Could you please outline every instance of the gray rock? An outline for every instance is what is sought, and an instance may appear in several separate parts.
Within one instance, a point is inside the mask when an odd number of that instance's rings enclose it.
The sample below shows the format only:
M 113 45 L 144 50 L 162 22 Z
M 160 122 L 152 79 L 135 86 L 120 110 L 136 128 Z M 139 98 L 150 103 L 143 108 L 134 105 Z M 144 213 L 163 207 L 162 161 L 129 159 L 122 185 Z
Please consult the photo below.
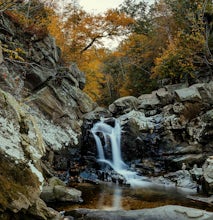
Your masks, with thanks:
M 178 114 L 182 113 L 185 108 L 184 104 L 180 102 L 177 102 L 173 104 L 173 109 L 174 113 Z
M 118 118 L 122 126 L 130 121 L 131 121 L 131 126 L 133 127 L 137 126 L 140 131 L 148 131 L 153 130 L 155 125 L 153 119 L 150 117 L 146 117 L 145 114 L 139 111 L 138 111 L 133 110 L 128 113 L 123 115 Z
M 59 62 L 60 56 L 61 56 L 61 52 L 60 48 L 56 46 L 56 43 L 54 37 L 53 39 L 53 52 L 52 50 L 53 57 L 55 61 L 55 62 Z
M 177 163 L 177 162 L 181 165 L 182 163 L 191 164 L 191 165 L 197 163 L 195 164 L 200 164 L 203 160 L 203 154 L 185 154 L 187 155 L 180 156 L 176 156 L 176 157 L 173 161 Z
M 70 143 L 73 147 L 74 146 L 78 145 L 79 141 L 78 132 L 74 131 L 71 127 L 64 127 L 64 128 L 58 125 L 51 123 L 52 122 L 46 119 L 38 118 L 38 128 L 39 128 L 42 135 L 43 140 L 52 150 L 56 151 L 60 151 L 63 147 L 67 147 Z
M 213 81 L 211 81 L 206 85 L 208 90 L 210 93 L 211 94 L 213 94 Z
M 77 203 L 82 202 L 81 193 L 82 195 L 81 191 L 78 190 L 74 188 L 70 188 L 62 186 L 58 186 L 60 185 L 54 187 L 54 189 L 55 201 L 68 202 L 72 202 Z
M 120 115 L 125 114 L 133 110 L 137 110 L 138 104 L 138 99 L 136 97 L 132 96 L 126 96 L 128 97 L 123 97 L 118 99 L 112 103 L 109 107 L 109 111 L 114 115 Z
M 55 76 L 56 72 L 48 68 L 43 67 L 39 66 L 33 66 L 31 69 L 31 73 L 26 75 L 26 79 L 29 83 L 31 88 L 33 89 L 37 88 L 49 79 L 54 76 Z
M 55 62 L 58 62 L 60 57 L 60 50 L 56 45 L 55 38 L 53 38 L 53 37 L 49 35 L 43 39 L 44 46 L 45 45 L 47 46 L 45 47 L 46 46 L 42 47 L 45 48 L 45 54 L 46 56 L 49 55 L 53 58 Z
M 202 102 L 210 104 L 213 104 L 213 97 L 212 95 L 213 93 L 210 83 L 198 83 L 200 84 L 195 84 L 190 87 L 190 88 L 194 88 L 197 89 L 202 99 Z
M 186 88 L 175 90 L 175 94 L 177 95 L 177 100 L 181 102 L 187 101 L 194 102 L 198 102 L 202 100 L 200 99 L 202 99 L 200 94 L 196 88 L 194 87 L 188 87 L 190 88 Z
M 205 122 L 199 117 L 196 117 L 198 118 L 192 120 L 192 121 L 187 124 L 186 129 L 187 134 L 190 136 L 191 141 L 195 143 L 195 144 L 201 142 L 202 142 L 204 133 L 206 126 Z
M 50 186 L 44 186 L 42 189 L 41 196 L 40 194 L 41 199 L 45 201 L 46 202 L 51 202 L 55 201 L 55 197 L 54 193 L 53 189 L 54 191 L 54 187 Z
M 81 71 L 79 69 L 75 63 L 72 63 L 69 68 L 70 71 L 73 77 L 77 80 L 78 84 L 78 87 L 81 89 L 83 89 L 85 85 L 86 81 L 85 74 Z
M 212 195 L 213 193 L 213 156 L 210 156 L 205 162 L 205 164 L 203 166 L 203 173 L 205 184 L 206 190 L 207 188 L 208 193 Z
M 53 209 L 49 207 L 47 207 L 44 201 L 40 199 L 38 199 L 34 205 L 29 208 L 29 213 L 31 216 L 35 216 L 35 217 L 40 219 L 43 220 L 49 219 L 56 220 L 62 220 L 62 219 L 59 213 Z
M 7 90 L 11 90 L 14 86 L 15 88 L 14 79 L 12 79 L 11 75 L 8 68 L 7 67 L 3 62 L 1 65 L 0 63 L 0 78 L 2 82 L 2 84 L 6 84 L 4 85 L 6 86 L 2 85 L 1 84 L 1 88 Z
M 56 177 L 53 177 L 48 180 L 49 185 L 53 187 L 58 186 L 64 186 L 65 188 L 66 185 L 63 181 Z
M 147 116 L 148 117 L 157 115 L 158 111 L 159 110 L 154 109 L 152 110 L 146 110 L 145 112 L 145 116 Z
M 189 171 L 192 176 L 195 180 L 200 180 L 203 175 L 203 169 L 202 168 L 198 168 L 197 164 L 194 164 L 193 169 L 192 169 Z
M 44 186 L 41 193 L 40 197 L 46 202 L 71 202 L 78 203 L 82 201 L 81 195 L 81 191 L 77 190 L 73 188 L 68 187 L 61 185 L 57 185 L 53 186 L 49 185 L 48 186 Z
M 0 26 L 5 28 L 0 37 L 8 47 L 8 49 L 15 50 L 16 45 L 21 49 L 18 55 L 24 60 L 14 60 L 14 62 L 9 61 L 3 57 L 2 51 L 0 51 L 0 70 L 1 88 L 9 92 L 0 91 L 0 155 L 1 185 L 0 199 L 1 213 L 5 211 L 12 214 L 8 218 L 16 218 L 16 213 L 23 212 L 28 216 L 29 215 L 36 219 L 55 219 L 57 212 L 47 207 L 39 198 L 44 181 L 44 174 L 52 175 L 48 170 L 49 166 L 43 167 L 41 161 L 46 159 L 46 150 L 51 152 L 59 151 L 64 147 L 68 148 L 79 144 L 79 135 L 81 131 L 82 115 L 91 111 L 96 107 L 95 103 L 81 91 L 85 82 L 85 75 L 79 72 L 71 74 L 79 84 L 79 89 L 69 89 L 70 85 L 70 79 L 64 78 L 55 79 L 59 71 L 67 69 L 58 63 L 60 54 L 53 38 L 47 35 L 44 39 L 27 36 L 25 38 L 21 28 L 16 28 L 13 23 L 9 20 L 9 16 L 3 16 L 0 22 Z M 49 196 L 53 195 L 53 188 L 60 199 L 63 193 L 67 193 L 62 197 L 68 200 L 77 200 L 80 193 L 72 189 L 65 189 L 57 183 L 51 183 L 54 187 L 47 190 Z M 21 92 L 19 102 L 14 98 L 17 92 Z M 65 85 L 60 81 L 65 81 Z M 9 187 L 10 193 L 7 192 Z M 28 42 L 33 39 L 35 41 Z
M 37 51 L 33 49 L 31 50 L 32 54 L 31 59 L 36 62 L 40 62 L 43 58 L 44 60 L 44 56 L 42 52 L 41 51 Z
M 164 116 L 169 116 L 174 113 L 174 111 L 173 106 L 175 105 L 170 104 L 162 107 L 162 112 Z
M 83 209 L 75 210 L 74 214 L 75 214 L 76 219 L 82 219 L 82 215 L 84 220 L 138 220 L 171 220 L 177 219 L 180 220 L 188 220 L 193 219 L 198 220 L 202 220 L 210 218 L 213 218 L 213 213 L 197 209 L 178 206 L 168 205 L 170 206 L 164 206 L 156 208 L 139 210 L 123 211 L 125 210 L 113 211 L 107 211 L 95 210 Z
M 202 116 L 202 118 L 205 123 L 209 123 L 213 124 L 213 109 L 208 111 Z
M 57 66 L 55 61 L 51 56 L 47 56 L 46 59 L 52 64 L 53 68 L 57 68 L 55 67 Z
M 138 98 L 139 102 L 138 100 L 139 104 L 138 109 L 154 109 L 161 105 L 160 101 L 156 94 L 156 92 L 151 93 L 153 94 L 146 94 L 142 95 L 139 97 Z
M 46 87 L 42 89 L 35 95 L 34 96 L 31 102 L 32 103 L 36 104 L 43 113 L 44 113 L 54 120 L 61 117 L 66 114 L 66 112 L 63 107 L 59 100 L 58 100 L 56 96 L 54 96 L 54 93 L 51 88 L 47 87 Z
M 202 145 L 196 144 L 198 145 L 192 145 L 184 146 L 186 145 L 182 146 L 177 146 L 174 152 L 176 154 L 182 154 L 180 155 L 187 154 L 197 154 L 202 153 Z
M 163 120 L 163 125 L 165 128 L 165 130 L 178 129 L 182 129 L 183 127 L 183 126 L 180 122 L 179 117 L 177 117 L 177 116 L 173 114 L 173 115 L 166 116 Z
M 109 111 L 108 109 L 102 107 L 98 107 L 96 108 L 92 111 L 84 115 L 83 118 L 87 120 L 91 120 L 100 119 L 101 117 L 105 118 L 112 117 L 112 115 Z
M 71 85 L 69 89 L 70 93 L 70 94 L 74 100 L 76 100 L 77 103 L 80 110 L 83 114 L 93 111 L 97 105 L 98 104 L 94 103 L 88 95 L 78 88 L 72 86 Z
M 160 101 L 162 105 L 167 105 L 173 102 L 174 97 L 172 93 L 168 92 L 165 88 L 162 88 L 158 90 L 157 89 L 156 94 Z
M 173 185 L 171 183 L 176 186 L 179 187 L 187 189 L 196 189 L 197 183 L 194 181 L 193 180 L 190 172 L 186 170 L 178 170 L 178 171 L 171 173 L 169 173 L 163 176 L 163 181 L 167 181 L 165 182 L 169 185 Z M 162 179 L 159 179 L 161 184 L 162 180 Z M 169 182 L 170 180 L 170 184 Z
M 187 84 L 179 83 L 181 84 L 176 84 L 164 86 L 164 87 L 169 93 L 173 93 L 176 91 L 174 90 L 184 89 L 182 88 L 187 88 L 188 86 L 188 84 Z

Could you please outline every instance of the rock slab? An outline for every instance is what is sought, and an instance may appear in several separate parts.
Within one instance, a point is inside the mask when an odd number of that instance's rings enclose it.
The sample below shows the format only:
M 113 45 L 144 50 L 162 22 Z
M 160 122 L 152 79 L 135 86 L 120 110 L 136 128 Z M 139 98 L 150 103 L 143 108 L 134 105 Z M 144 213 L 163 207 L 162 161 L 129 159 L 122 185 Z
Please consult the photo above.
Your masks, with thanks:
M 178 206 L 168 205 L 170 206 L 164 206 L 151 209 L 135 210 L 127 211 L 121 210 L 115 211 L 95 210 L 83 209 L 75 210 L 74 213 L 75 219 L 92 220 L 175 220 L 173 219 L 182 220 L 192 220 L 190 219 L 199 220 L 208 220 L 213 219 L 213 213 L 197 209 Z

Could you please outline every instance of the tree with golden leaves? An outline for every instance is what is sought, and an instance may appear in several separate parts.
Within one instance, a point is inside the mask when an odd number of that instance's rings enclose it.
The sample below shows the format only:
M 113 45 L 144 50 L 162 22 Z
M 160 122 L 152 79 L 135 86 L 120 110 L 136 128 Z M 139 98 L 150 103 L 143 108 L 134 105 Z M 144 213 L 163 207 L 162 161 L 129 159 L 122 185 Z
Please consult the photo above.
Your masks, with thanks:
M 69 62 L 70 61 L 78 62 L 80 59 L 84 59 L 85 56 L 83 56 L 84 52 L 93 47 L 98 47 L 103 46 L 102 40 L 105 38 L 112 39 L 115 37 L 120 36 L 126 34 L 128 29 L 128 25 L 134 21 L 132 19 L 119 12 L 115 10 L 109 10 L 105 13 L 103 15 L 99 14 L 95 15 L 95 14 L 88 13 L 79 7 L 75 6 L 74 10 L 72 4 L 70 7 L 70 13 L 62 23 L 62 30 L 64 37 L 66 45 L 64 49 L 63 57 L 65 61 Z
M 164 49 L 161 55 L 156 58 L 152 76 L 153 77 L 166 78 L 164 77 L 170 78 L 173 83 L 176 83 L 182 81 L 188 81 L 190 78 L 190 83 L 195 82 L 197 78 L 203 75 L 205 76 L 208 72 L 212 72 L 212 64 L 213 64 L 211 56 L 207 50 L 207 46 L 205 30 L 205 23 L 204 14 L 208 4 L 212 1 L 184 0 L 177 1 L 173 0 L 167 0 L 163 1 L 159 1 L 164 3 L 170 11 L 170 15 L 171 19 L 175 22 L 177 28 L 175 34 L 168 43 L 167 48 Z M 184 14 L 186 16 L 181 16 Z

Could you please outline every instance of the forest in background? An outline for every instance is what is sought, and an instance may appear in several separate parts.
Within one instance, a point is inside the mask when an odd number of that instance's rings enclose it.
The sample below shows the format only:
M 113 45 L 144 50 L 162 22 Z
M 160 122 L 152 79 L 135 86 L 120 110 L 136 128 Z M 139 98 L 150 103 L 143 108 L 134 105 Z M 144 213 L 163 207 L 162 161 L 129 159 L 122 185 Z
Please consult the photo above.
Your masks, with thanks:
M 186 82 L 190 84 L 201 76 L 212 75 L 213 57 L 213 4 L 212 0 L 158 0 L 152 6 L 143 1 L 131 0 L 126 0 L 117 9 L 109 9 L 103 14 L 88 13 L 80 7 L 77 0 L 72 0 L 62 12 L 56 9 L 58 6 L 52 0 L 0 0 L 0 16 L 8 16 L 27 33 L 34 34 L 41 38 L 50 33 L 55 37 L 57 45 L 61 48 L 61 63 L 68 66 L 75 62 L 81 70 L 85 73 L 87 81 L 84 91 L 88 94 L 100 105 L 108 105 L 118 98 L 125 96 L 132 95 L 137 97 L 144 93 L 148 93 L 157 88 L 162 84 Z M 24 52 L 18 47 L 11 49 L 6 45 L 1 45 L 4 55 L 16 60 L 24 61 Z M 108 39 L 114 40 L 119 39 L 119 45 L 115 48 L 106 47 L 103 42 Z

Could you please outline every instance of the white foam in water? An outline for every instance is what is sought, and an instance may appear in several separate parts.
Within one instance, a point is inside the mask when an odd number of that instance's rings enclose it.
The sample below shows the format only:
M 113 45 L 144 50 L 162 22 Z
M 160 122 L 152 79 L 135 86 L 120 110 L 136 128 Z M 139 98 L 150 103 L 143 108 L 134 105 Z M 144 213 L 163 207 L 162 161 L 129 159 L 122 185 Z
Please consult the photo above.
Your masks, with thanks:
M 144 179 L 136 174 L 138 173 L 128 170 L 128 166 L 124 162 L 122 159 L 121 154 L 120 144 L 121 136 L 121 127 L 118 121 L 119 120 L 114 119 L 115 123 L 114 127 L 106 123 L 105 124 L 106 119 L 101 119 L 100 121 L 95 124 L 91 130 L 91 131 L 94 136 L 96 142 L 98 153 L 98 161 L 107 164 L 119 174 L 122 175 L 131 186 L 143 186 L 150 185 L 150 183 L 146 181 L 141 181 Z M 110 160 L 105 158 L 105 154 L 104 150 L 110 147 L 111 147 L 112 155 L 112 159 Z M 103 144 L 99 135 L 98 135 L 100 132 L 103 136 L 104 141 L 104 144 Z M 110 140 L 110 145 L 109 143 Z

